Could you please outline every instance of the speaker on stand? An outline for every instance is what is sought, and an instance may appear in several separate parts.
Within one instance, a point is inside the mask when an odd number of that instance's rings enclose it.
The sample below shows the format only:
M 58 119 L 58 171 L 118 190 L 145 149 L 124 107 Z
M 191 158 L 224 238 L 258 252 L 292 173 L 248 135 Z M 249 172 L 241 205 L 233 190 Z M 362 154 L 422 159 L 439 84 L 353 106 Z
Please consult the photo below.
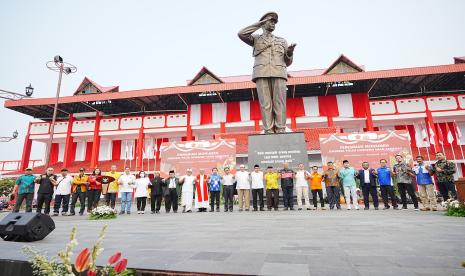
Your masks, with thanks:
M 51 217 L 40 213 L 35 213 L 29 212 L 27 213 L 11 213 L 4 217 L 0 222 L 0 235 L 3 240 L 8 241 L 27 242 L 38 241 L 43 239 L 55 229 L 55 224 Z

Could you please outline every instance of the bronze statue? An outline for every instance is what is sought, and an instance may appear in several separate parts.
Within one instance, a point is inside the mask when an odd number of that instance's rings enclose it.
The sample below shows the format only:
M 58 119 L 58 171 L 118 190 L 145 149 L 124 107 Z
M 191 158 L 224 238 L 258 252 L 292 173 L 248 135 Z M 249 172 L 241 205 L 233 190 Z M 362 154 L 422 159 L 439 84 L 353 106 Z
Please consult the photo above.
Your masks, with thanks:
M 295 44 L 288 45 L 285 39 L 277 37 L 272 34 L 278 21 L 278 15 L 274 12 L 268 12 L 258 22 L 246 27 L 239 31 L 238 35 L 241 40 L 253 47 L 253 54 L 255 61 L 253 70 L 252 81 L 256 82 L 257 91 L 261 108 L 262 122 L 265 133 L 281 133 L 285 132 L 286 126 L 286 90 L 287 72 L 286 68 L 292 64 Z M 261 28 L 263 29 L 263 33 L 259 35 L 253 35 L 253 33 Z

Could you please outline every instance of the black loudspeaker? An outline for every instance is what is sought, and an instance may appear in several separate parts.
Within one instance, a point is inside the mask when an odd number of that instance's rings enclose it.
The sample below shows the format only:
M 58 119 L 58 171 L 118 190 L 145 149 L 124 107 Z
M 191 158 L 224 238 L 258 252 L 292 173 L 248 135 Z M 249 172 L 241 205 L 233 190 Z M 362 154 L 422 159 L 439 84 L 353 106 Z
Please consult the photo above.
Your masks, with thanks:
M 50 233 L 55 229 L 55 224 L 51 217 L 43 214 L 37 213 L 10 213 L 0 221 L 0 235 L 3 240 L 8 241 L 29 242 L 41 240 L 43 239 Z

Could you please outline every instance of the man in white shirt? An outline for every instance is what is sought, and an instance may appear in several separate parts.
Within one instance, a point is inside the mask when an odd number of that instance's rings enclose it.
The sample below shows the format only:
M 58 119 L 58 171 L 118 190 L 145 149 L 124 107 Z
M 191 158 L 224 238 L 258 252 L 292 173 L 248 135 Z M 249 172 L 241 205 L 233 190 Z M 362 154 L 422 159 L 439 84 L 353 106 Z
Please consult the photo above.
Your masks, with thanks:
M 186 175 L 182 177 L 181 178 L 179 182 L 182 186 L 181 200 L 181 204 L 183 207 L 183 213 L 191 213 L 192 211 L 192 204 L 194 193 L 194 188 L 196 184 L 196 178 L 192 173 L 192 169 L 188 168 L 186 172 Z
M 252 189 L 253 205 L 253 211 L 258 211 L 257 200 L 257 196 L 258 196 L 260 203 L 260 211 L 264 211 L 264 178 L 263 173 L 260 169 L 259 165 L 257 164 L 255 165 L 254 166 L 254 170 L 251 174 Z
M 58 216 L 61 204 L 62 204 L 62 212 L 61 212 L 63 216 L 67 216 L 71 191 L 72 184 L 74 179 L 68 174 L 68 170 L 64 167 L 61 171 L 61 175 L 57 179 L 57 184 L 55 192 L 54 212 L 53 216 Z
M 239 211 L 243 211 L 245 204 L 245 211 L 249 211 L 250 207 L 250 174 L 249 172 L 245 170 L 245 165 L 240 165 L 240 170 L 237 172 L 235 177 L 237 182 L 236 186 L 237 192 L 238 190 L 239 202 Z
M 119 187 L 119 191 L 121 194 L 121 209 L 120 214 L 124 214 L 126 213 L 129 215 L 131 212 L 132 194 L 135 187 L 135 181 L 136 179 L 134 175 L 130 174 L 130 168 L 126 166 L 124 174 L 122 174 L 118 180 Z
M 225 167 L 224 170 L 224 174 L 221 179 L 222 180 L 223 188 L 224 209 L 224 212 L 229 212 L 227 211 L 233 212 L 233 207 L 234 189 L 235 175 L 230 173 L 230 171 L 229 167 Z
M 309 198 L 309 191 L 308 182 L 309 172 L 305 170 L 304 164 L 300 163 L 298 166 L 298 169 L 295 175 L 296 186 L 297 198 L 298 210 L 302 210 L 302 195 L 304 196 L 305 204 L 307 210 L 311 210 Z

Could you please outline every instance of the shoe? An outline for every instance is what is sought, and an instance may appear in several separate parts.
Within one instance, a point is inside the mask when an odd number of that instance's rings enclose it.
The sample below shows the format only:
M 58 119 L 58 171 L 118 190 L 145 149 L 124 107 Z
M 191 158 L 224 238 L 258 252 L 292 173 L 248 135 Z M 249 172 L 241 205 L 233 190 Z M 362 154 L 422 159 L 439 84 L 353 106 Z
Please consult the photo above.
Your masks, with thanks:
M 188 213 L 192 213 L 192 210 L 187 210 L 189 211 L 185 211 Z
M 132 213 L 129 211 L 126 212 L 128 216 L 129 215 Z
M 337 207 L 337 210 L 341 210 L 341 207 Z
M 398 210 L 400 209 L 396 206 L 392 209 L 397 210 Z
M 60 214 L 58 213 L 53 213 L 53 216 L 58 216 Z
M 121 215 L 125 214 L 125 211 L 121 211 L 120 210 L 119 215 Z
M 369 210 L 369 207 L 365 207 L 364 210 Z
M 402 209 L 403 210 L 407 210 L 408 209 L 407 206 L 403 206 Z
M 278 211 L 278 208 L 274 208 L 275 211 Z
M 241 208 L 240 207 L 239 212 L 242 212 L 244 210 Z
M 151 211 L 151 214 L 155 214 L 155 212 L 153 211 Z
M 414 211 L 419 211 L 420 210 L 417 206 L 416 208 L 415 206 Z
M 321 208 L 322 210 L 326 210 L 326 207 L 322 206 Z
M 70 213 L 69 216 L 74 216 L 76 214 L 74 213 Z
M 141 214 L 141 212 L 139 211 L 137 211 L 137 214 Z
M 351 207 L 349 206 L 348 205 L 347 210 L 351 210 Z
M 246 211 L 250 211 L 250 209 L 248 208 L 246 209 L 244 210 Z
M 145 214 L 145 211 L 141 211 L 141 214 Z
M 359 206 L 355 206 L 356 211 L 357 210 L 360 210 L 360 207 Z
M 438 211 L 438 209 L 437 208 L 433 208 L 432 211 Z
M 211 208 L 209 212 L 214 212 L 214 211 L 213 207 L 212 210 Z
M 255 207 L 252 211 L 256 212 L 257 211 L 259 210 L 256 208 Z
M 313 210 L 310 208 L 306 208 L 306 210 Z
M 156 210 L 157 215 L 159 212 L 159 210 Z
M 390 209 L 390 206 L 386 206 L 382 209 L 385 210 Z
M 379 207 L 375 207 L 375 210 L 379 210 Z
M 302 208 L 298 208 L 299 211 L 303 209 Z
M 427 207 L 425 208 L 421 208 L 420 211 L 430 211 L 431 209 Z
M 226 209 L 225 208 L 224 212 L 228 212 L 230 210 Z
M 68 216 L 68 213 L 62 213 L 62 216 Z
M 83 216 L 83 213 L 79 213 L 80 216 Z
M 233 209 L 230 209 L 229 212 L 233 212 Z
M 296 210 L 295 209 L 291 207 L 290 210 L 292 211 Z

